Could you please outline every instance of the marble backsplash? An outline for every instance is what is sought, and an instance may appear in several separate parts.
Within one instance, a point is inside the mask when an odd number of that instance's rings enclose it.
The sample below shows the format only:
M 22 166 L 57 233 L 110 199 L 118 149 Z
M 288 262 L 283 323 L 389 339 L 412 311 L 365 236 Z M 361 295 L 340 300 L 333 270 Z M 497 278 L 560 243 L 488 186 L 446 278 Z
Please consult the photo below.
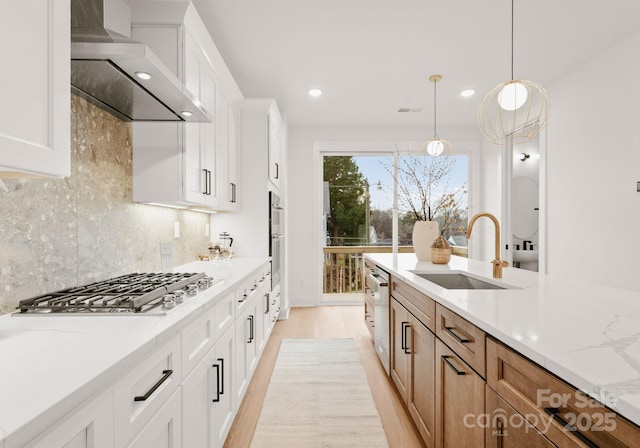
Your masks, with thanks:
M 40 294 L 132 272 L 161 271 L 160 243 L 171 243 L 174 266 L 195 260 L 199 254 L 205 252 L 209 239 L 205 235 L 205 227 L 209 222 L 209 214 L 132 203 L 132 159 L 131 126 L 72 94 L 71 107 L 72 159 L 71 176 L 63 179 L 42 179 L 34 178 L 0 179 L 0 314 L 14 311 L 19 300 Z M 180 222 L 181 236 L 174 239 L 174 222 Z

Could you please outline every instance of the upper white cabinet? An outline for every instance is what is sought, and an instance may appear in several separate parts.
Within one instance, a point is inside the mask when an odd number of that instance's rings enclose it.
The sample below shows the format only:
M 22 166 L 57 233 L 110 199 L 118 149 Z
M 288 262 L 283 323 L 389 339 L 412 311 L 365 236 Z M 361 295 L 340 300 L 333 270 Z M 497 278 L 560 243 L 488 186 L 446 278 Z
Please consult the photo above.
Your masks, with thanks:
M 152 14 L 147 14 L 145 22 L 133 22 L 132 37 L 149 45 L 184 84 L 187 89 L 213 117 L 213 123 L 149 123 L 137 122 L 133 124 L 134 201 L 210 210 L 236 210 L 238 202 L 238 182 L 235 174 L 237 141 L 235 125 L 236 121 L 229 105 L 241 95 L 222 60 L 204 25 L 193 6 L 189 5 L 182 18 L 169 20 L 161 13 L 162 6 L 156 5 Z M 134 10 L 134 18 L 145 14 Z
M 274 103 L 270 108 L 268 114 L 268 172 L 269 180 L 279 189 L 281 176 L 282 173 L 280 155 L 284 136 L 283 133 L 283 123 L 277 108 Z
M 3 106 L 0 110 L 0 177 L 25 174 L 62 177 L 70 175 L 70 0 L 23 0 L 15 2 L 2 2 L 0 14 L 4 19 L 0 28 L 0 46 L 4 69 L 0 71 L 0 96 Z
M 238 112 L 231 106 L 222 88 L 219 88 L 216 93 L 216 154 L 218 158 L 218 175 L 219 207 L 224 210 L 231 211 L 236 211 L 238 208 L 238 191 L 237 160 L 239 149 L 238 125 L 239 119 Z

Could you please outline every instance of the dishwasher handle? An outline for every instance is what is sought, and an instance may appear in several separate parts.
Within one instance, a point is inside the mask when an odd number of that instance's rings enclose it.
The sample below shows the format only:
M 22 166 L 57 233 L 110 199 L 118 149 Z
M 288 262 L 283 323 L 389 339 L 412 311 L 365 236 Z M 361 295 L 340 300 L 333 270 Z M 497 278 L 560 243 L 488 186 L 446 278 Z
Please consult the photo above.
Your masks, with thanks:
M 378 275 L 370 273 L 366 275 L 375 283 L 377 287 L 388 287 L 388 281 L 380 276 Z

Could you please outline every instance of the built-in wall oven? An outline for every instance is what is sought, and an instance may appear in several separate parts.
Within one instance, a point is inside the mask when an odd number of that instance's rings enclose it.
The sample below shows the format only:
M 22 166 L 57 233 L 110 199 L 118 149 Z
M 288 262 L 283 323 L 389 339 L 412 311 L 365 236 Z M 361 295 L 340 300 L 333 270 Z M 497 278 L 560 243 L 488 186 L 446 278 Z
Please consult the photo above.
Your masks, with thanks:
M 283 236 L 281 226 L 281 220 L 284 209 L 281 205 L 279 196 L 275 192 L 269 191 L 269 254 L 272 260 L 272 273 L 271 277 L 272 285 L 272 291 L 280 281 L 281 272 L 284 263 L 283 256 Z

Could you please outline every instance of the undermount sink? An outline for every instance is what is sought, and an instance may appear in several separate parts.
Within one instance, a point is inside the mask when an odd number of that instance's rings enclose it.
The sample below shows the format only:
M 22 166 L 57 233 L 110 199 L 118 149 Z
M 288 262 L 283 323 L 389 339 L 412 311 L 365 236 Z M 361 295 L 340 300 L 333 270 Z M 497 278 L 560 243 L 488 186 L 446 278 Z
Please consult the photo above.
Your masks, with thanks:
M 464 273 L 454 272 L 441 273 L 427 272 L 421 272 L 411 271 L 416 275 L 428 281 L 436 284 L 446 289 L 480 290 L 491 289 L 514 289 L 513 287 L 506 285 L 502 285 L 482 280 Z

